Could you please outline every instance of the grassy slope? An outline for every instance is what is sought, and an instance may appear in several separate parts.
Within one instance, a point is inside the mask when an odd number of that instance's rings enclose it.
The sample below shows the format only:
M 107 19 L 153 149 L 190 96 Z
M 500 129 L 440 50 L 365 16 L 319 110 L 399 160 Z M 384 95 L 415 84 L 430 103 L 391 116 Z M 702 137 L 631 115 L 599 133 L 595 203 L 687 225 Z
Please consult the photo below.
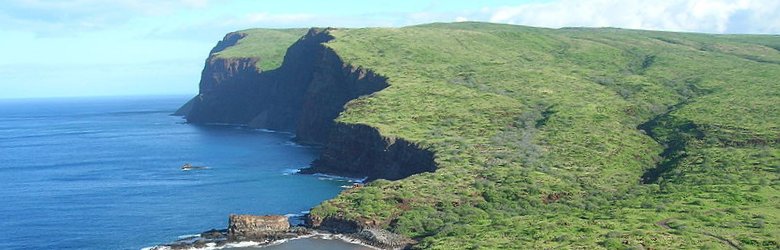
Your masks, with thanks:
M 219 58 L 260 58 L 257 64 L 257 68 L 264 71 L 278 68 L 282 62 L 287 48 L 306 33 L 308 29 L 246 29 L 237 32 L 246 34 L 247 36 L 239 40 L 237 44 L 215 54 Z
M 394 182 L 378 181 L 365 188 L 349 191 L 311 211 L 321 215 L 345 214 L 348 218 L 375 221 L 394 231 L 422 239 L 421 247 L 448 248 L 475 247 L 634 247 L 642 245 L 655 248 L 690 246 L 728 248 L 731 243 L 747 248 L 777 248 L 780 235 L 780 168 L 780 126 L 780 85 L 780 56 L 777 36 L 724 36 L 611 29 L 548 29 L 477 23 L 435 24 L 394 29 L 353 29 L 332 31 L 336 39 L 328 44 L 348 63 L 365 67 L 390 78 L 391 87 L 375 95 L 351 102 L 338 121 L 376 126 L 385 136 L 402 137 L 419 143 L 436 152 L 439 171 Z M 665 169 L 648 184 L 640 184 L 640 177 L 649 169 L 658 167 Z

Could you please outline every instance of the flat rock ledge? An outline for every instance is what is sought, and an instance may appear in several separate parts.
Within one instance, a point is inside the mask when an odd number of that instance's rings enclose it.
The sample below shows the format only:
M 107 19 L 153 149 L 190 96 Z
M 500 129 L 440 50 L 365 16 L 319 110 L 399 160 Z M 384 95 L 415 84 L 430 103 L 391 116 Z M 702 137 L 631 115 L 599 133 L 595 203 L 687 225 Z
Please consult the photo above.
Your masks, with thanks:
M 244 215 L 230 214 L 229 219 L 228 228 L 220 230 L 214 229 L 203 232 L 196 236 L 181 239 L 174 242 L 160 245 L 150 248 L 154 250 L 172 249 L 172 250 L 223 246 L 230 243 L 234 243 L 244 241 L 251 241 L 266 244 L 278 240 L 294 238 L 299 236 L 311 234 L 311 230 L 304 227 L 291 227 L 288 217 L 279 215 Z

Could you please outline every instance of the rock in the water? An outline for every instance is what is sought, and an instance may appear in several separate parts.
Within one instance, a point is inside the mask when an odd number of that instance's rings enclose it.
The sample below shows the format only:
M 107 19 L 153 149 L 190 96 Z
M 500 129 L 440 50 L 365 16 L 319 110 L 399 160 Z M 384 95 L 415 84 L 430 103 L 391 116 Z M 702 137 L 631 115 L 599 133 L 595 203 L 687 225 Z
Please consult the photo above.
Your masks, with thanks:
M 232 214 L 229 216 L 228 237 L 233 240 L 254 239 L 258 240 L 275 239 L 282 234 L 286 233 L 290 227 L 290 226 L 287 216 L 277 215 L 268 215 L 264 216 L 248 215 L 240 215 Z
M 181 170 L 185 171 L 194 170 L 206 169 L 209 167 L 203 166 L 194 166 L 189 163 L 185 163 L 181 168 Z
M 210 239 L 216 239 L 223 238 L 226 236 L 227 230 L 222 230 L 212 229 L 201 233 L 200 236 L 201 238 Z

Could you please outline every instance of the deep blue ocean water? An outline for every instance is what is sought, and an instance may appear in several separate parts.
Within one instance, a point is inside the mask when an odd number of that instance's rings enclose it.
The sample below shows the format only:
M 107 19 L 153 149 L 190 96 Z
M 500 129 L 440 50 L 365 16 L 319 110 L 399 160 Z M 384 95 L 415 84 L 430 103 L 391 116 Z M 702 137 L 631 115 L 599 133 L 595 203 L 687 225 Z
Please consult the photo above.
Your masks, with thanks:
M 109 98 L 0 100 L 0 230 L 0 249 L 137 249 L 175 240 L 178 236 L 196 233 L 213 228 L 225 228 L 229 213 L 272 214 L 298 214 L 337 194 L 346 182 L 314 176 L 290 174 L 291 170 L 307 166 L 317 155 L 317 150 L 292 144 L 290 134 L 224 126 L 208 126 L 185 124 L 181 117 L 170 116 L 189 97 L 113 97 Z M 203 170 L 183 171 L 179 168 L 186 162 L 210 168 Z

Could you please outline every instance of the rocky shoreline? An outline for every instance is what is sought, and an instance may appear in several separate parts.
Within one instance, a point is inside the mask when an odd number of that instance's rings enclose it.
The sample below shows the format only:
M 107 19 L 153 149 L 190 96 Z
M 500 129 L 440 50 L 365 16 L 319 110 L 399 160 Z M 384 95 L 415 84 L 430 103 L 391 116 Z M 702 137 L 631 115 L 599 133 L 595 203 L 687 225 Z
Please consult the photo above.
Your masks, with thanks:
M 416 242 L 404 236 L 399 235 L 380 228 L 365 228 L 356 226 L 348 228 L 344 227 L 332 228 L 327 226 L 313 225 L 307 222 L 313 221 L 305 215 L 306 224 L 291 226 L 289 217 L 280 215 L 242 215 L 230 214 L 227 229 L 213 229 L 169 243 L 159 245 L 146 249 L 153 250 L 213 249 L 239 247 L 249 242 L 253 246 L 265 246 L 292 239 L 312 237 L 333 238 L 378 249 L 406 249 Z

